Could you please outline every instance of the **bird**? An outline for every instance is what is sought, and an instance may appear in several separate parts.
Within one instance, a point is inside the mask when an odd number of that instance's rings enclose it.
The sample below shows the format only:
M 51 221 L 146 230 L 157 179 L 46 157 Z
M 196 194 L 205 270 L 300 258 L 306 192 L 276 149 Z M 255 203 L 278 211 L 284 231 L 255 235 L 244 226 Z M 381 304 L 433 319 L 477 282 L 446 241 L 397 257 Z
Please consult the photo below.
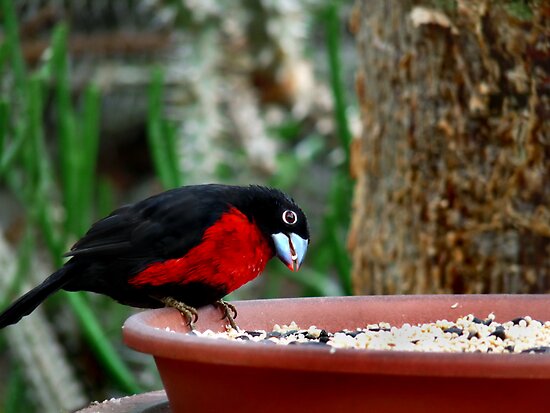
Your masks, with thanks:
M 306 216 L 293 199 L 278 189 L 256 185 L 241 186 L 217 184 L 201 184 L 184 186 L 168 190 L 132 204 L 123 206 L 93 224 L 87 232 L 65 255 L 69 260 L 40 284 L 19 298 L 0 314 L 0 329 L 18 322 L 33 311 L 48 297 L 59 290 L 91 292 L 106 295 L 124 305 L 141 308 L 173 307 L 180 311 L 193 330 L 198 317 L 197 309 L 212 304 L 218 306 L 233 328 L 237 328 L 234 319 L 237 315 L 236 308 L 222 299 L 228 294 L 260 275 L 270 259 L 276 256 L 292 271 L 297 271 L 302 264 L 310 241 L 309 227 Z

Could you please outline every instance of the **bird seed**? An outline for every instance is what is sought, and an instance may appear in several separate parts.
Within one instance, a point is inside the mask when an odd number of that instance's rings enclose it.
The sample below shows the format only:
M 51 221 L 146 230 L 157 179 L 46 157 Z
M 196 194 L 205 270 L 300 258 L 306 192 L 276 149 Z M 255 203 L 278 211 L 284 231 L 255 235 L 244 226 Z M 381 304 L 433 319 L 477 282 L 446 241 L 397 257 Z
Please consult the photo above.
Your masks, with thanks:
M 384 322 L 369 324 L 362 328 L 332 332 L 312 326 L 305 329 L 292 322 L 288 325 L 275 325 L 272 331 L 256 330 L 236 330 L 229 327 L 225 332 L 197 331 L 190 333 L 202 337 L 209 338 L 282 345 L 309 345 L 328 346 L 334 349 L 358 349 L 404 351 L 439 352 L 530 353 L 550 353 L 550 321 L 537 321 L 528 316 L 515 318 L 503 323 L 495 322 L 495 315 L 491 313 L 483 320 L 471 314 L 460 318 L 455 321 L 441 320 L 434 322 L 413 325 L 406 323 L 399 327 Z

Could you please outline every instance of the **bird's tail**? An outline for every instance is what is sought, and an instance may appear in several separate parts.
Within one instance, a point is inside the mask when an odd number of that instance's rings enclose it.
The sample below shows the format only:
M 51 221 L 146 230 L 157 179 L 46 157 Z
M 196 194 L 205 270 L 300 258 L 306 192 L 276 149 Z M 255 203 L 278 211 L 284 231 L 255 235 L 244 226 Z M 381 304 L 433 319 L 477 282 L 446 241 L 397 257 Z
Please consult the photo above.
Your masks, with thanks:
M 49 296 L 61 288 L 69 281 L 70 277 L 69 278 L 70 271 L 68 271 L 70 266 L 66 265 L 51 275 L 39 285 L 25 294 L 10 305 L 5 311 L 0 314 L 0 329 L 18 322 L 25 316 L 30 314 L 40 304 Z

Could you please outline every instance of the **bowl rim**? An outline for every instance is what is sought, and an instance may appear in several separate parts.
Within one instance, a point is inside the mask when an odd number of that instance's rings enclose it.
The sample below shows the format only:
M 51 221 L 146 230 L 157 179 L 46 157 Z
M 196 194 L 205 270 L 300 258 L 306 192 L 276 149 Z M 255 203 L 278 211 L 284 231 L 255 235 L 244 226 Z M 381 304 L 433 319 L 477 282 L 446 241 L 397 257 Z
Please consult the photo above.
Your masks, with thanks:
M 176 310 L 164 308 L 144 311 L 133 315 L 127 319 L 123 327 L 124 342 L 130 347 L 138 351 L 151 354 L 157 359 L 171 359 L 186 362 L 292 370 L 299 371 L 416 376 L 550 379 L 550 354 L 439 353 L 373 350 L 336 349 L 328 346 L 280 346 L 248 341 L 244 342 L 207 338 L 170 331 L 153 324 L 161 317 L 172 317 L 175 321 L 180 316 Z M 495 294 L 491 295 L 412 295 L 291 298 L 238 301 L 232 302 L 240 311 L 267 311 L 271 308 L 306 306 L 323 306 L 327 308 L 332 304 L 355 306 L 383 305 L 395 308 L 415 305 L 420 306 L 430 301 L 442 306 L 451 306 L 458 302 L 465 308 L 476 303 L 520 306 L 537 309 L 539 313 L 546 308 L 550 320 L 550 295 L 519 295 Z M 199 310 L 199 317 L 214 310 L 205 307 Z

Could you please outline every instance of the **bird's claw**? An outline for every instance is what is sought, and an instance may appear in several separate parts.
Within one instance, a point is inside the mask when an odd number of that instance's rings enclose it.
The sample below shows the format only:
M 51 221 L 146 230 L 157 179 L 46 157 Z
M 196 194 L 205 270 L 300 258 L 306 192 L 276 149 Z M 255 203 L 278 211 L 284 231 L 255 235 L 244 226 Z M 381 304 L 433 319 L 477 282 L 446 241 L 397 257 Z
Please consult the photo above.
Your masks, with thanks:
M 195 324 L 198 320 L 198 313 L 196 309 L 177 300 L 171 297 L 167 297 L 160 300 L 168 307 L 176 308 L 186 320 L 187 324 L 193 332 L 195 329 Z
M 235 306 L 227 302 L 222 299 L 219 299 L 221 300 L 216 301 L 216 305 L 222 310 L 223 315 L 222 320 L 227 319 L 231 327 L 236 330 L 240 330 L 234 320 L 237 316 L 237 311 Z

